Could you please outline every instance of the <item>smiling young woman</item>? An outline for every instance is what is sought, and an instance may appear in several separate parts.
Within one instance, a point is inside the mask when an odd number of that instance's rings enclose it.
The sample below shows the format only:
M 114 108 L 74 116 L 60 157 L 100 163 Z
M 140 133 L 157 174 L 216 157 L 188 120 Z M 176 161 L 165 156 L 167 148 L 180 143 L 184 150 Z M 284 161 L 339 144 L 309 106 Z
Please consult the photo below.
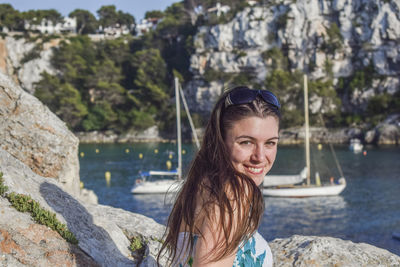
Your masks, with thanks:
M 258 186 L 262 183 L 264 176 L 271 168 L 275 160 L 277 149 L 280 113 L 280 105 L 276 97 L 271 92 L 264 90 L 253 90 L 246 87 L 237 87 L 223 94 L 214 107 L 204 135 L 201 147 L 192 164 L 185 182 L 177 197 L 169 218 L 164 242 L 159 255 L 169 252 L 169 266 L 243 266 L 251 263 L 255 266 L 272 266 L 272 255 L 267 242 L 257 231 L 264 207 L 263 196 Z
M 265 175 L 271 168 L 275 160 L 277 149 L 279 122 L 275 117 L 270 116 L 263 118 L 253 116 L 242 119 L 236 122 L 231 129 L 228 130 L 225 137 L 225 143 L 228 149 L 231 159 L 233 165 L 236 170 L 247 175 L 248 177 L 252 178 L 256 185 L 259 186 L 263 181 Z

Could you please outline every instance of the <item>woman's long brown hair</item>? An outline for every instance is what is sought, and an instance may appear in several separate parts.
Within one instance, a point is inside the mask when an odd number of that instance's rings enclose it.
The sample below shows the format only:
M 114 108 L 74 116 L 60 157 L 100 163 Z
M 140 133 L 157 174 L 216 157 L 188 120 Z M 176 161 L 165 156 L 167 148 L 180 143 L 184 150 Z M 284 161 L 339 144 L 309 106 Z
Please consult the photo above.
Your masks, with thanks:
M 273 116 L 279 121 L 280 115 L 278 109 L 258 97 L 252 102 L 248 104 L 234 105 L 225 108 L 225 99 L 231 90 L 222 95 L 215 105 L 205 131 L 201 147 L 193 161 L 184 184 L 177 197 L 168 220 L 163 244 L 157 258 L 158 263 L 162 255 L 168 254 L 168 260 L 169 264 L 182 256 L 177 250 L 178 238 L 181 226 L 185 225 L 185 231 L 190 235 L 185 235 L 187 247 L 182 249 L 188 251 L 188 255 L 192 254 L 195 243 L 194 235 L 202 236 L 199 226 L 198 217 L 195 213 L 198 205 L 202 205 L 201 211 L 205 218 L 217 224 L 217 228 L 222 235 L 222 242 L 216 244 L 207 262 L 214 262 L 234 253 L 242 241 L 247 240 L 258 228 L 264 209 L 264 203 L 261 191 L 251 178 L 236 171 L 232 163 L 224 141 L 226 131 L 230 129 L 236 121 L 253 116 L 264 118 L 268 116 Z M 216 207 L 220 216 L 215 217 Z

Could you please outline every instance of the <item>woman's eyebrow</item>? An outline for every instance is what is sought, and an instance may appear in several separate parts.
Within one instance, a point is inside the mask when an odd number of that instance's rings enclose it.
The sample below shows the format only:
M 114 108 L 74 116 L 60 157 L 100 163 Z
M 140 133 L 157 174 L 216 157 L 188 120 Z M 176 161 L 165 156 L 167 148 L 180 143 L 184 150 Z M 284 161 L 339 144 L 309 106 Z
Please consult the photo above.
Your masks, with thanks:
M 236 140 L 240 139 L 244 138 L 242 139 L 248 139 L 255 140 L 257 139 L 251 136 L 246 135 L 242 135 L 240 136 L 239 136 L 235 138 Z M 272 140 L 277 139 L 279 140 L 279 136 L 275 136 L 273 137 L 272 137 L 266 140 L 267 141 L 268 141 Z

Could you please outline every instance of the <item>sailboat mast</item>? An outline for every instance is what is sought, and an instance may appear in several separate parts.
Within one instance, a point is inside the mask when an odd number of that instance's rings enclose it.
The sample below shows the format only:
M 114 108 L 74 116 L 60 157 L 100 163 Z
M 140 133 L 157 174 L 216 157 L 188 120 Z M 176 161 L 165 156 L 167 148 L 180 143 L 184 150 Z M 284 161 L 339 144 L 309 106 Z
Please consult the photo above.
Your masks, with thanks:
M 175 86 L 176 106 L 176 110 L 177 130 L 177 135 L 178 155 L 178 166 L 177 170 L 178 174 L 178 180 L 182 180 L 182 150 L 181 131 L 181 123 L 180 106 L 179 87 L 179 81 L 177 77 L 176 76 L 174 80 Z
M 304 83 L 304 105 L 305 125 L 305 147 L 306 157 L 307 177 L 306 175 L 307 181 L 307 185 L 310 185 L 310 151 L 309 132 L 309 116 L 308 97 L 308 92 L 307 75 L 305 74 L 303 75 Z

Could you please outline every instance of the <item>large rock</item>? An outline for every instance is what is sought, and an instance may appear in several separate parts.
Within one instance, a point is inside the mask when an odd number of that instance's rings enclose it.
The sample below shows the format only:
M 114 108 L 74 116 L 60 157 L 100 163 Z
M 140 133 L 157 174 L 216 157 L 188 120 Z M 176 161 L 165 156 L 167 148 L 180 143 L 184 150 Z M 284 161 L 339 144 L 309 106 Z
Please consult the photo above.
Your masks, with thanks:
M 5 185 L 9 187 L 10 192 L 29 195 L 45 209 L 55 212 L 58 220 L 67 225 L 68 229 L 79 239 L 79 248 L 87 254 L 101 266 L 137 266 L 143 258 L 142 265 L 147 266 L 155 266 L 155 258 L 161 243 L 157 240 L 161 240 L 165 227 L 160 225 L 150 218 L 119 209 L 100 205 L 86 204 L 81 202 L 62 190 L 60 183 L 55 180 L 49 180 L 34 173 L 30 168 L 6 151 L 0 148 L 0 171 L 3 175 Z M 32 237 L 44 232 L 42 227 L 33 224 L 27 219 L 19 219 L 27 214 L 13 212 L 14 219 L 9 221 L 17 229 L 30 229 Z M 43 251 L 51 252 L 54 247 L 66 247 L 65 241 L 59 239 L 55 244 L 36 252 L 36 250 L 32 252 L 22 243 L 18 243 L 23 255 L 34 258 L 38 255 L 44 255 Z M 144 253 L 135 258 L 129 248 L 131 238 L 139 236 L 147 242 Z M 18 239 L 21 233 L 3 225 L 0 219 L 0 233 L 6 233 L 12 240 Z M 11 210 L 8 201 L 0 197 L 0 211 Z M 4 252 L 8 258 L 14 257 L 13 251 Z M 64 248 L 65 254 L 69 255 L 74 253 Z M 56 266 L 43 262 L 43 266 Z M 58 235 L 49 231 L 50 235 Z M 31 266 L 27 264 L 22 266 Z
M 394 144 L 399 145 L 400 143 L 400 113 L 398 114 L 394 114 L 388 117 L 386 120 L 375 127 L 375 131 L 379 137 L 377 138 L 379 138 L 377 143 L 380 144 Z
M 63 189 L 74 195 L 79 195 L 80 189 L 78 150 L 79 141 L 68 129 L 65 124 L 35 97 L 25 92 L 19 87 L 14 84 L 8 77 L 0 72 L 0 147 L 27 165 L 38 175 L 59 181 Z
M 335 266 L 339 267 L 380 266 L 384 267 L 393 266 L 400 266 L 400 257 L 393 254 L 386 250 L 382 249 L 363 243 L 354 243 L 352 242 L 330 237 L 304 236 L 295 235 L 285 239 L 276 239 L 268 244 L 271 248 L 274 260 L 274 267 L 280 267 L 293 266 L 304 267 Z
M 11 207 L 7 200 L 0 197 L 0 266 L 12 266 L 16 267 L 23 266 L 85 266 L 89 267 L 94 266 L 99 266 L 95 261 L 75 245 L 70 244 L 63 239 L 57 232 L 53 231 L 47 227 L 34 222 L 29 214 L 16 211 L 15 208 Z

